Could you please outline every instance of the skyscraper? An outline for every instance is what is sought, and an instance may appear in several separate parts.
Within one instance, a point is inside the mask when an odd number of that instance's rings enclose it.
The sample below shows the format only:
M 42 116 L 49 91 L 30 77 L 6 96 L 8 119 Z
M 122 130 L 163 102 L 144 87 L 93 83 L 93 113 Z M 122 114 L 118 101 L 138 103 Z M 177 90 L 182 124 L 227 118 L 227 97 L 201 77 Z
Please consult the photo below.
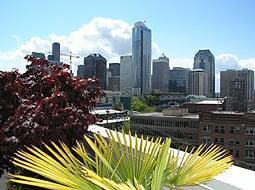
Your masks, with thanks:
M 99 78 L 102 89 L 106 90 L 106 60 L 102 55 L 98 54 L 91 54 L 86 57 L 84 57 L 84 65 L 79 65 L 78 67 L 77 76 L 84 78 L 89 78 L 95 76 L 98 78 Z
M 202 95 L 208 97 L 209 92 L 208 85 L 208 73 L 201 69 L 195 69 L 189 72 L 189 94 L 194 95 Z
M 52 45 L 52 52 L 53 58 L 55 62 L 60 62 L 60 43 L 56 42 L 55 41 Z
M 194 61 L 194 69 L 202 69 L 206 72 L 208 73 L 208 88 L 209 92 L 208 97 L 215 97 L 215 60 L 214 56 L 211 52 L 211 51 L 207 49 L 208 50 L 200 50 L 195 54 Z
M 151 75 L 151 30 L 148 28 L 146 26 L 143 22 L 137 22 L 136 24 L 135 22 L 132 32 L 132 49 L 133 63 L 135 67 L 134 86 L 135 90 L 139 96 L 144 94 L 142 93 L 149 92 L 151 89 L 150 85 L 151 83 L 150 79 Z
M 169 70 L 169 91 L 171 92 L 188 93 L 188 88 L 189 84 L 188 82 L 189 78 L 189 74 L 190 70 L 189 68 L 175 67 L 174 66 L 172 70 Z
M 231 70 L 221 71 L 220 76 L 220 85 L 221 93 L 220 91 L 221 96 L 226 97 L 227 97 L 226 109 L 230 111 L 235 111 L 246 112 L 252 110 L 254 107 L 254 71 L 246 69 L 242 69 L 244 70 Z
M 120 91 L 120 63 L 109 63 L 109 68 L 110 76 L 108 78 L 108 90 L 113 91 Z
M 121 56 L 120 59 L 120 90 L 121 90 L 123 94 L 130 95 L 132 94 L 133 82 L 134 82 L 133 77 L 134 79 L 134 69 L 132 61 L 132 57 L 131 55 L 127 55 L 125 56 Z
M 166 92 L 168 91 L 169 75 L 169 58 L 168 58 L 164 55 L 163 55 L 157 59 L 153 60 L 153 67 L 152 84 L 152 90 L 155 91 L 162 92 Z
M 112 78 L 114 76 L 120 76 L 120 63 L 109 63 L 109 69 L 111 73 Z

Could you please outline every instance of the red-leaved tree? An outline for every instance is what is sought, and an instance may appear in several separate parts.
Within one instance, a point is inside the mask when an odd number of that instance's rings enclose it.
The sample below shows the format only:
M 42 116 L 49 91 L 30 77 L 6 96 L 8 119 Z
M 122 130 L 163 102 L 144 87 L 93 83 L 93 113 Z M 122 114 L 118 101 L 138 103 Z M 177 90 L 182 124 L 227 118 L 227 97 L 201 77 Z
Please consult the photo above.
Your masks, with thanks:
M 95 115 L 91 114 L 90 112 L 96 104 L 98 99 L 103 96 L 103 92 L 100 87 L 98 79 L 92 78 L 87 80 L 73 77 L 70 71 L 69 65 L 63 64 L 59 65 L 51 64 L 45 59 L 38 59 L 31 56 L 24 57 L 32 64 L 27 66 L 27 70 L 24 74 L 20 74 L 17 70 L 9 72 L 4 72 L 0 71 L 0 176 L 4 170 L 10 171 L 13 167 L 10 163 L 10 159 L 17 150 L 27 146 L 33 145 L 40 146 L 42 142 L 47 143 L 51 141 L 61 141 L 70 146 L 74 144 L 76 140 L 82 139 L 83 135 L 86 134 L 88 125 L 95 123 L 96 119 Z

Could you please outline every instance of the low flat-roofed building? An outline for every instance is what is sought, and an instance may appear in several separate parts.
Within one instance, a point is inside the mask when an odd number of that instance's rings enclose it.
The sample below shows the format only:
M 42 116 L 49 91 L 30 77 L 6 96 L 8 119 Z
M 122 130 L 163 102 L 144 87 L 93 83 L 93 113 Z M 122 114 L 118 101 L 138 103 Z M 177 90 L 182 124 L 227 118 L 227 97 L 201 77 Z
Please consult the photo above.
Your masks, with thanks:
M 187 109 L 189 113 L 196 113 L 212 111 L 218 110 L 219 111 L 223 111 L 224 109 L 224 98 L 217 98 L 219 99 L 214 98 L 212 99 L 207 99 L 196 102 L 187 102 L 183 104 L 183 107 Z
M 152 137 L 154 136 L 171 137 L 174 145 L 178 146 L 181 145 L 198 145 L 198 141 L 199 115 L 197 114 L 189 114 L 184 111 L 183 110 L 183 114 L 180 114 L 180 109 L 176 109 L 178 114 L 169 114 L 170 113 L 169 109 L 168 111 L 148 113 L 134 113 L 130 115 L 131 127 L 130 125 L 131 132 L 136 133 L 139 135 L 147 135 Z

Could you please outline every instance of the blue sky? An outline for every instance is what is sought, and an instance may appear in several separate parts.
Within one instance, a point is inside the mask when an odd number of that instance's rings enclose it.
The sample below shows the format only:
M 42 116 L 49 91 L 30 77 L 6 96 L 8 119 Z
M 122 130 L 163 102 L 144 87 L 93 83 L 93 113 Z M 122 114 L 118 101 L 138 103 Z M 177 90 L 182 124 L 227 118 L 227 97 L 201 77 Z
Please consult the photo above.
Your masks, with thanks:
M 83 56 L 92 51 L 101 51 L 102 44 L 100 42 L 104 41 L 104 51 L 100 52 L 105 54 L 110 61 L 116 59 L 116 55 L 129 53 L 130 45 L 130 36 L 125 36 L 125 30 L 130 30 L 134 22 L 141 20 L 146 20 L 146 24 L 152 31 L 154 47 L 154 59 L 160 53 L 164 53 L 170 57 L 170 67 L 175 66 L 192 66 L 192 60 L 195 53 L 200 49 L 209 48 L 216 57 L 216 66 L 219 70 L 231 67 L 250 67 L 255 69 L 255 0 L 249 0 L 156 0 L 139 0 L 120 1 L 114 0 L 101 1 L 95 0 L 91 1 L 79 0 L 72 1 L 48 0 L 35 1 L 29 0 L 9 0 L 0 2 L 0 16 L 1 20 L 0 39 L 0 69 L 7 70 L 14 66 L 17 67 L 22 67 L 15 63 L 22 54 L 30 51 L 33 47 L 37 51 L 41 51 L 45 52 L 50 51 L 50 43 L 57 40 L 64 44 L 62 50 L 69 51 L 72 47 L 72 51 Z M 72 39 L 80 37 L 89 38 L 92 36 L 87 34 L 87 28 L 94 28 L 90 31 L 95 31 L 100 30 L 100 40 L 95 36 L 85 44 L 81 44 L 76 46 Z M 118 38 L 114 38 L 115 35 L 109 37 L 112 33 L 112 23 L 120 22 L 116 27 L 122 31 L 124 36 L 118 36 Z M 78 49 L 86 46 L 90 47 L 83 51 Z M 81 29 L 85 25 L 94 27 L 87 27 Z M 94 41 L 96 45 L 90 44 Z M 78 34 L 74 37 L 73 33 Z M 103 19 L 112 19 L 107 21 Z M 102 18 L 97 20 L 94 18 Z M 122 50 L 115 50 L 118 48 Z

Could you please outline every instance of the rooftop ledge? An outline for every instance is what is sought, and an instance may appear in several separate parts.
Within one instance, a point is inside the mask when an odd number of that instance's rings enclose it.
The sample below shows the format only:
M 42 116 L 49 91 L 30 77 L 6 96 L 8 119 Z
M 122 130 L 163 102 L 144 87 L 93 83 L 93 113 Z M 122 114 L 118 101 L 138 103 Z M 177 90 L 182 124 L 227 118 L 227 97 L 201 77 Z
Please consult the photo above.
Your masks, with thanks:
M 253 171 L 239 167 L 235 166 L 231 166 L 229 169 L 215 177 L 213 180 L 208 183 L 195 186 L 184 187 L 181 189 L 186 190 L 249 190 L 254 189 L 255 185 L 255 171 Z M 103 137 L 108 138 L 107 131 L 111 131 L 108 129 L 104 128 L 97 125 L 90 125 L 88 129 L 89 131 L 97 134 L 101 134 Z M 171 150 L 175 151 L 179 150 L 173 149 Z M 180 153 L 184 154 L 184 151 Z

